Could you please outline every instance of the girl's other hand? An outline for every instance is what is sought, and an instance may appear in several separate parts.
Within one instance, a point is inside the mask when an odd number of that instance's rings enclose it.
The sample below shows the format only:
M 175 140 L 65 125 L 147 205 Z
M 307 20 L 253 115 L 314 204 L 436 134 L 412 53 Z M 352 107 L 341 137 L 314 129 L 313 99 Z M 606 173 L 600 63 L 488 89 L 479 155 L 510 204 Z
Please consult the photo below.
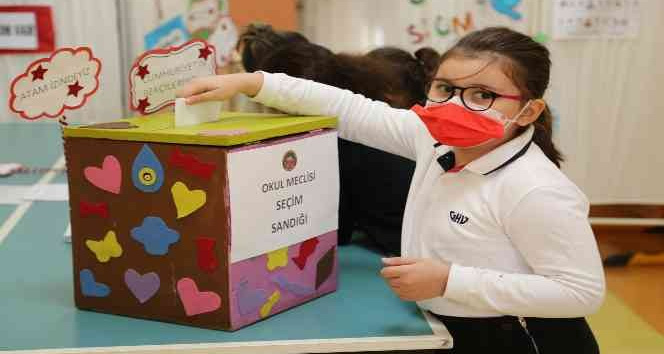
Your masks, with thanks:
M 192 79 L 176 92 L 176 96 L 185 98 L 188 105 L 203 102 L 216 100 L 221 101 L 229 99 L 240 93 L 253 97 L 260 91 L 263 83 L 263 75 L 257 72 L 255 73 L 246 73 L 200 77 Z
M 381 275 L 400 298 L 407 301 L 419 301 L 441 296 L 443 295 L 446 287 L 449 274 L 450 266 L 448 263 L 429 259 L 410 259 L 398 257 L 391 258 L 382 258 L 384 267 L 381 271 Z

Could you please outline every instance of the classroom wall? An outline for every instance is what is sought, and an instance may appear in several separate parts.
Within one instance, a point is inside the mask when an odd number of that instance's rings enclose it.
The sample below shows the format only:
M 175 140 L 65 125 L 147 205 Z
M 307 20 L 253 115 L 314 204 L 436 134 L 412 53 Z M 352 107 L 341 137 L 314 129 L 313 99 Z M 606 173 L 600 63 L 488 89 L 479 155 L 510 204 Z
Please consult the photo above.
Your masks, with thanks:
M 567 159 L 562 168 L 586 193 L 592 203 L 623 203 L 664 204 L 664 101 L 661 97 L 664 67 L 661 63 L 664 52 L 664 22 L 661 17 L 664 12 L 664 0 L 640 0 L 640 32 L 636 39 L 605 39 L 550 41 L 546 43 L 552 54 L 553 67 L 549 92 L 546 97 L 559 119 L 555 125 L 555 136 Z M 439 50 L 449 47 L 458 37 L 451 35 L 444 38 L 433 36 L 417 45 L 412 43 L 414 36 L 407 34 L 407 27 L 412 23 L 420 30 L 434 31 L 435 14 L 442 14 L 449 19 L 457 15 L 461 21 L 466 10 L 473 12 L 477 27 L 488 25 L 506 25 L 532 35 L 540 32 L 551 36 L 552 1 L 523 0 L 518 8 L 523 15 L 523 20 L 515 21 L 492 10 L 487 1 L 480 7 L 480 1 L 457 0 L 439 1 L 428 0 L 417 6 L 406 0 L 303 0 L 301 18 L 303 31 L 313 40 L 339 51 L 362 52 L 383 45 L 396 45 L 412 50 L 428 44 Z M 427 19 L 429 23 L 422 23 L 421 19 Z
M 283 30 L 298 30 L 297 11 L 296 0 L 272 0 L 268 1 L 262 0 L 229 0 L 229 6 L 230 14 L 238 27 L 244 27 L 252 22 L 259 21 L 270 24 L 275 28 Z

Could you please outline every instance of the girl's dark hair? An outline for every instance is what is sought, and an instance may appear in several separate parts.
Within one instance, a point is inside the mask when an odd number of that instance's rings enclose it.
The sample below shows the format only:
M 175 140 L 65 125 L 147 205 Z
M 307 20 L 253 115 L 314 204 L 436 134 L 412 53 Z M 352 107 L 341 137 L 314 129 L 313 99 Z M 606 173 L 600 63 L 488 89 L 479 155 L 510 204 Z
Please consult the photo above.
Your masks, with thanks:
M 504 27 L 491 27 L 472 32 L 462 38 L 441 57 L 441 62 L 452 56 L 477 57 L 485 55 L 494 56 L 499 60 L 504 59 L 504 70 L 527 99 L 533 99 L 542 98 L 548 86 L 551 63 L 548 49 L 528 36 Z M 552 113 L 547 105 L 539 117 L 533 124 L 535 129 L 533 140 L 556 166 L 560 167 L 563 157 L 561 153 L 554 144 L 552 137 Z M 525 131 L 525 126 L 520 132 Z
M 403 101 L 408 102 L 403 104 L 404 108 L 410 108 L 415 102 L 422 105 L 426 102 L 427 86 L 436 70 L 441 56 L 433 49 L 429 47 L 425 47 L 418 50 L 413 54 L 399 48 L 387 46 L 372 50 L 366 56 L 384 61 L 383 66 L 389 66 L 388 70 L 392 72 L 400 82 L 398 86 L 402 92 L 404 97 Z
M 380 78 L 384 78 L 386 74 L 383 69 L 371 64 L 372 60 L 364 57 L 347 55 L 337 55 L 322 46 L 307 42 L 294 42 L 277 46 L 256 61 L 256 70 L 285 73 L 291 76 L 308 79 L 360 93 L 371 99 L 386 101 L 388 91 Z M 371 77 L 375 80 L 366 80 Z
M 252 23 L 247 26 L 246 30 L 242 33 L 237 42 L 236 49 L 242 49 L 242 62 L 247 72 L 252 72 L 259 69 L 258 67 L 260 60 L 267 55 L 276 47 L 287 44 L 298 43 L 306 43 L 310 42 L 304 36 L 299 33 L 290 31 L 276 31 L 270 25 L 259 23 Z
M 423 104 L 426 100 L 425 86 L 437 67 L 439 56 L 432 48 L 423 48 L 414 55 L 401 49 L 389 47 L 379 48 L 366 55 L 336 54 L 324 47 L 310 42 L 303 36 L 294 32 L 282 32 L 273 30 L 270 26 L 260 25 L 250 25 L 240 37 L 238 45 L 242 50 L 242 61 L 246 71 L 264 70 L 270 72 L 280 72 L 293 76 L 312 80 L 359 93 L 368 98 L 385 102 L 396 108 L 409 108 L 416 104 Z

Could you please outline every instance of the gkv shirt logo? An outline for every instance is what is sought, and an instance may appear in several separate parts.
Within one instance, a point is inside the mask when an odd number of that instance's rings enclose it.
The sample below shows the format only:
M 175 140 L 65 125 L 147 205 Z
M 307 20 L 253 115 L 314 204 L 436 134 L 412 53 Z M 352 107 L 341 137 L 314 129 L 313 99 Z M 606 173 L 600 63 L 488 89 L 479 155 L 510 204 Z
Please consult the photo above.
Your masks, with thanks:
M 468 222 L 469 220 L 469 218 L 460 212 L 450 211 L 450 220 L 458 224 L 462 225 Z

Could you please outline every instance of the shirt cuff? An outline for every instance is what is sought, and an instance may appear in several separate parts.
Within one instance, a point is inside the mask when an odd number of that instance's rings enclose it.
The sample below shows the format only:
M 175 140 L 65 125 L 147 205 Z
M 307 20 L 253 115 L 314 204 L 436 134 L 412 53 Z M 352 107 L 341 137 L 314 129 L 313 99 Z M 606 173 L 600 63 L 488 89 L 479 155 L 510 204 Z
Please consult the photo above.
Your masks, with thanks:
M 266 105 L 277 96 L 279 81 L 277 75 L 269 73 L 262 71 L 255 71 L 263 75 L 263 83 L 260 89 L 256 95 L 250 99 L 253 101 Z
M 473 290 L 478 290 L 473 286 L 476 276 L 475 270 L 471 267 L 465 267 L 453 263 L 450 268 L 447 284 L 443 297 L 443 298 L 456 301 L 466 301 Z

